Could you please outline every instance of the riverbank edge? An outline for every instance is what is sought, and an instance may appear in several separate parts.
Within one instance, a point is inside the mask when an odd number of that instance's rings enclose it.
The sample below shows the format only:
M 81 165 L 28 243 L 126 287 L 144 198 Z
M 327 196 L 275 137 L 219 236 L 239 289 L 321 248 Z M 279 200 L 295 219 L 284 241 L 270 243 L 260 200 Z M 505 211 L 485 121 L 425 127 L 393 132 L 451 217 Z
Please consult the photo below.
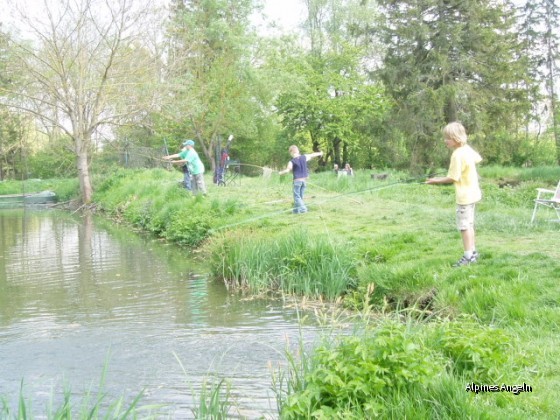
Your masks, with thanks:
M 538 384 L 542 390 L 551 389 L 560 382 L 557 375 L 552 374 L 550 366 L 543 367 L 543 358 L 546 351 L 550 356 L 550 349 L 552 341 L 543 341 L 540 336 L 538 342 L 529 343 L 534 340 L 534 333 L 529 332 L 525 327 L 514 324 L 510 325 L 502 321 L 499 325 L 506 328 L 507 334 L 510 339 L 507 362 L 502 360 L 498 370 L 502 372 L 501 377 L 503 378 L 503 372 L 507 371 L 512 381 L 519 379 L 533 385 Z M 120 224 L 125 223 L 140 232 L 148 233 L 167 241 L 174 242 L 173 238 L 169 238 L 154 231 L 150 215 L 146 206 L 147 202 L 157 202 L 157 197 L 149 196 L 148 200 L 137 199 L 142 196 L 142 192 L 135 187 L 130 189 L 130 193 L 123 195 L 119 192 L 112 194 L 108 188 L 105 200 L 95 201 L 90 207 L 81 210 L 94 212 L 99 215 Z M 385 299 L 381 301 L 370 301 L 371 291 L 366 288 L 367 282 L 356 288 L 356 293 L 353 297 L 355 302 L 362 302 L 362 306 L 354 305 L 355 313 L 369 309 L 375 308 L 376 316 L 380 313 L 390 313 L 389 319 L 398 318 L 402 320 L 406 320 L 423 323 L 422 317 L 409 317 L 411 311 L 404 310 L 403 306 L 399 306 L 407 299 L 410 304 L 415 304 L 414 289 L 423 290 L 425 285 L 420 282 L 416 284 L 405 284 L 403 290 L 376 287 L 377 291 L 395 293 L 396 299 L 392 301 Z M 478 412 L 478 406 L 490 404 L 495 413 L 504 414 L 500 406 L 508 405 L 507 415 L 517 412 L 518 417 L 522 413 L 528 413 L 532 415 L 557 412 L 558 403 L 554 400 L 549 392 L 545 392 L 537 396 L 533 394 L 529 396 L 531 404 L 525 404 L 518 398 L 511 400 L 503 395 L 498 398 L 493 399 L 488 394 L 474 401 L 475 405 L 469 409 L 462 396 L 457 396 L 467 410 L 472 410 L 473 415 Z M 244 227 L 238 234 L 228 233 L 222 234 L 217 238 L 207 237 L 194 248 L 179 244 L 184 250 L 194 250 L 194 254 L 205 260 L 222 257 L 212 253 L 217 243 L 228 240 L 237 241 L 241 238 L 248 239 L 254 235 L 264 234 L 270 242 L 277 242 L 277 238 L 285 233 L 285 228 L 291 226 L 291 219 L 277 227 L 268 223 L 257 223 L 248 229 Z M 496 323 L 486 319 L 483 311 L 481 316 L 475 316 L 477 327 L 471 336 L 462 332 L 455 338 L 462 343 L 462 351 L 468 350 L 468 354 L 476 358 L 485 353 L 490 354 L 495 353 L 490 342 L 485 342 L 503 328 L 496 328 Z M 417 248 L 420 242 L 415 242 L 414 237 L 408 234 L 401 234 L 373 249 L 368 249 L 361 255 L 370 259 L 373 264 L 367 264 L 361 268 L 360 276 L 387 276 L 389 270 L 382 267 L 385 262 L 391 262 L 391 254 L 396 251 L 391 248 L 392 244 L 405 243 Z M 448 276 L 448 270 L 444 269 L 447 280 L 454 283 L 459 287 L 463 287 L 470 282 L 469 277 L 476 276 L 482 278 L 486 275 L 485 271 L 497 271 L 492 274 L 499 278 L 507 272 L 507 279 L 511 279 L 511 275 L 503 264 L 496 264 L 497 257 L 491 255 L 486 268 L 482 266 L 456 272 Z M 443 319 L 451 316 L 457 320 L 461 311 L 459 306 L 446 313 L 434 312 L 434 308 L 427 308 L 430 312 L 420 311 L 429 317 L 439 316 Z M 188 200 L 194 207 L 198 206 L 197 211 L 211 211 L 214 200 L 198 198 Z M 510 200 L 513 195 L 506 191 L 492 190 L 486 199 L 492 199 L 495 192 L 500 201 Z M 424 328 L 420 326 L 420 330 L 413 328 L 409 329 L 410 334 L 421 342 L 428 339 Z M 436 260 L 426 262 L 430 266 L 426 271 L 440 276 L 444 273 L 441 268 L 434 270 L 434 266 L 441 265 L 441 257 Z M 227 212 L 218 211 L 220 219 L 220 224 L 236 223 L 235 219 L 228 218 Z M 183 203 L 187 197 L 175 186 L 169 191 L 172 197 L 179 197 Z M 533 380 L 536 376 L 531 371 L 531 359 L 541 367 L 537 383 Z M 452 244 L 456 246 L 457 237 L 448 240 L 437 233 L 442 239 L 442 243 L 438 245 L 445 248 Z M 517 190 L 529 198 L 535 185 L 530 184 L 524 189 Z M 538 226 L 534 234 L 544 236 L 548 235 L 548 227 Z M 551 318 L 550 324 L 544 323 L 541 326 L 542 331 L 552 331 L 555 318 Z M 395 278 L 406 276 L 415 277 L 416 273 L 404 270 L 400 273 L 396 273 Z M 464 380 L 475 377 L 473 369 L 464 371 Z M 438 206 L 448 206 L 445 195 L 441 191 L 437 194 L 442 193 L 442 201 L 434 204 Z M 456 388 L 461 381 L 460 376 L 454 374 L 452 382 Z M 363 251 L 361 241 L 353 240 L 353 246 Z M 132 178 L 123 184 L 137 184 L 142 181 Z M 156 175 L 151 186 L 157 185 L 162 181 Z M 519 230 L 526 234 L 530 232 L 529 228 L 521 226 Z M 184 211 L 178 217 L 188 215 L 193 206 L 189 206 L 190 210 Z M 111 198 L 113 202 L 112 206 L 107 207 L 107 198 Z M 294 395 L 305 390 L 293 388 Z M 400 248 L 399 252 L 403 255 L 410 251 Z M 524 214 L 520 216 L 512 210 L 513 217 L 524 217 Z M 333 343 L 332 352 L 336 352 L 337 343 Z M 543 278 L 550 277 L 554 273 L 549 271 Z M 528 353 L 534 352 L 534 357 L 526 358 Z M 518 205 L 523 200 L 517 198 L 514 204 Z M 488 334 L 482 334 L 479 330 L 485 331 L 489 327 Z M 210 224 L 205 232 L 209 233 L 212 228 Z M 281 186 L 284 195 L 287 186 Z M 181 208 L 182 206 L 175 207 L 171 206 L 171 210 Z M 390 197 L 392 206 L 395 197 Z M 302 370 L 306 367 L 301 365 L 297 367 Z M 413 254 L 412 257 L 421 255 L 422 249 L 419 254 Z M 407 305 L 411 309 L 415 309 L 414 305 Z M 535 275 L 538 276 L 544 272 L 540 271 Z M 238 205 L 233 207 L 239 209 L 242 207 Z M 483 282 L 481 288 L 487 287 Z M 499 257 L 507 260 L 507 256 Z M 542 347 L 539 352 L 536 347 Z M 530 260 L 523 259 L 522 263 Z M 543 372 L 550 372 L 543 376 Z M 132 212 L 127 215 L 128 209 Z M 482 300 L 483 296 L 476 298 Z M 532 322 L 527 322 L 528 327 Z M 462 338 L 471 342 L 465 342 Z M 504 295 L 504 300 L 508 298 Z M 434 340 L 433 335 L 430 340 Z M 496 370 L 496 366 L 491 367 Z M 440 383 L 444 382 L 443 378 Z
M 372 247 L 368 238 L 353 238 L 350 250 L 352 255 L 359 255 L 360 260 L 355 260 L 357 282 L 338 304 L 358 314 L 365 312 L 375 313 L 379 319 L 409 319 L 418 326 L 407 331 L 419 342 L 431 342 L 425 349 L 441 355 L 441 341 L 429 332 L 426 321 L 442 320 L 446 326 L 444 335 L 451 334 L 458 344 L 453 353 L 457 358 L 466 355 L 474 361 L 467 364 L 468 368 L 457 368 L 460 359 L 442 361 L 455 384 L 476 378 L 482 381 L 502 380 L 531 382 L 547 389 L 560 382 L 557 374 L 537 383 L 526 355 L 533 352 L 537 364 L 552 368 L 534 344 L 533 333 L 518 324 L 515 312 L 529 303 L 511 297 L 510 277 L 535 269 L 530 279 L 545 283 L 553 278 L 554 267 L 544 270 L 530 261 L 531 255 L 522 250 L 515 262 L 501 249 L 493 255 L 486 252 L 484 264 L 459 270 L 451 269 L 446 250 L 459 246 L 456 232 L 442 232 L 434 222 L 436 241 L 428 235 L 402 232 L 380 216 L 376 219 L 394 231 L 386 237 L 377 237 L 383 242 Z M 193 249 L 200 258 L 223 263 L 230 254 L 235 263 L 244 268 L 258 265 L 269 256 L 268 250 L 274 245 L 289 244 L 290 231 L 307 226 L 309 244 L 317 239 L 314 232 L 318 231 L 318 218 L 307 215 L 295 220 L 292 215 L 274 217 L 274 221 L 257 219 L 248 226 L 243 222 L 260 216 L 257 211 L 245 211 L 243 200 L 221 189 L 221 198 L 204 197 L 191 198 L 175 184 L 165 191 L 167 211 L 150 212 L 148 208 L 162 199 L 149 195 L 150 176 L 130 182 L 144 184 L 145 189 L 122 188 L 112 197 L 114 213 L 108 212 L 118 222 L 126 221 L 143 231 L 153 233 L 161 229 L 161 221 L 175 212 L 179 221 L 167 221 L 165 227 L 182 227 L 204 237 Z M 535 189 L 539 184 L 531 181 L 517 182 L 512 186 L 497 178 L 484 186 L 487 217 L 506 212 L 515 223 L 491 220 L 494 233 L 509 231 L 513 239 L 521 236 L 553 236 L 546 226 L 530 227 L 522 221 L 530 210 Z M 444 189 L 422 190 L 410 187 L 402 197 L 393 191 L 383 198 L 392 213 L 397 202 L 405 215 L 410 208 L 425 219 L 436 209 L 451 214 L 449 191 Z M 531 394 L 529 403 L 507 399 L 507 413 L 554 413 L 558 404 L 549 392 L 539 395 Z M 490 404 L 498 415 L 503 415 L 504 396 L 494 400 L 487 395 L 471 405 L 460 394 L 455 402 L 477 415 L 480 406 Z M 268 202 L 280 201 L 290 186 L 273 180 L 262 184 Z M 307 259 L 301 260 L 298 254 L 289 252 L 275 260 L 274 268 L 287 262 L 288 267 L 312 268 Z M 501 302 L 485 296 L 499 278 L 503 278 L 498 295 L 502 296 L 501 309 L 508 318 L 496 323 L 495 306 Z M 455 335 L 455 323 L 458 319 L 462 330 L 461 313 L 471 314 L 476 323 L 472 332 Z M 337 220 L 346 212 L 349 224 L 361 225 L 352 211 L 365 209 L 354 205 L 344 211 L 334 205 Z M 237 253 L 242 249 L 267 251 L 256 255 L 255 264 L 248 263 Z M 318 184 L 336 196 L 331 179 L 316 176 Z M 555 317 L 540 325 L 546 330 L 554 329 Z M 533 324 L 532 318 L 543 318 L 536 314 L 526 314 L 525 326 Z M 251 185 L 251 193 L 257 197 L 261 180 Z M 242 287 L 236 290 L 251 294 L 249 284 L 238 282 Z M 219 231 L 219 235 L 211 235 L 216 226 L 233 226 Z M 507 343 L 492 339 L 503 333 L 508 337 Z M 231 266 L 218 267 L 214 274 L 224 274 Z M 299 364 L 299 372 L 291 372 L 296 377 L 309 368 Z M 459 297 L 455 291 L 470 289 L 469 295 Z M 178 198 L 182 204 L 174 207 L 168 197 Z M 294 394 L 306 393 L 304 388 L 291 387 Z M 331 351 L 334 355 L 341 343 L 332 343 Z M 193 229 L 193 214 L 195 223 L 204 226 L 202 230 Z M 413 263 L 398 263 L 398 257 L 405 258 Z M 372 284 L 367 278 L 386 279 Z M 108 194 L 100 203 L 104 206 L 112 194 Z M 173 241 L 173 237 L 164 232 L 163 239 Z M 328 230 L 337 228 L 334 224 L 328 224 Z M 373 204 L 380 206 L 378 195 Z M 507 353 L 507 361 L 498 355 Z M 275 282 L 278 276 L 273 274 L 270 279 Z M 257 288 L 257 295 L 267 295 Z M 179 243 L 186 239 L 178 234 Z M 372 215 L 360 215 L 365 220 Z M 352 236 L 339 231 L 340 236 Z M 423 268 L 417 265 L 425 259 Z M 481 279 L 473 283 L 473 276 Z M 270 265 L 263 271 L 269 273 Z M 433 288 L 436 281 L 439 290 Z M 264 273 L 256 271 L 257 277 Z M 489 362 L 483 363 L 481 356 Z

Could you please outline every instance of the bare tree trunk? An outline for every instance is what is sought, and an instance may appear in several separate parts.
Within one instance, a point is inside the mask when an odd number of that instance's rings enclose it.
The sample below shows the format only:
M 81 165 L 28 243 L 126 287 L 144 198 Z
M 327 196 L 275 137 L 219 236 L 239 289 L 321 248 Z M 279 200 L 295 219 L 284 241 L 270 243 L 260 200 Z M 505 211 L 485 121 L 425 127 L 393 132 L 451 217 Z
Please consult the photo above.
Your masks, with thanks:
M 339 137 L 335 137 L 333 141 L 334 157 L 334 163 L 338 164 L 339 165 L 343 165 L 341 154 L 341 147 L 340 147 L 342 142 L 340 138 Z
M 560 165 L 560 134 L 558 126 L 557 115 L 556 99 L 555 86 L 555 79 L 553 59 L 554 55 L 552 53 L 551 48 L 549 43 L 549 55 L 547 59 L 548 73 L 548 87 L 550 104 L 552 121 L 553 131 L 553 135 L 555 140 L 557 161 Z
M 80 189 L 82 196 L 82 200 L 84 204 L 89 204 L 92 200 L 92 195 L 93 191 L 91 182 L 89 166 L 88 155 L 87 151 L 80 150 L 77 154 L 77 166 Z

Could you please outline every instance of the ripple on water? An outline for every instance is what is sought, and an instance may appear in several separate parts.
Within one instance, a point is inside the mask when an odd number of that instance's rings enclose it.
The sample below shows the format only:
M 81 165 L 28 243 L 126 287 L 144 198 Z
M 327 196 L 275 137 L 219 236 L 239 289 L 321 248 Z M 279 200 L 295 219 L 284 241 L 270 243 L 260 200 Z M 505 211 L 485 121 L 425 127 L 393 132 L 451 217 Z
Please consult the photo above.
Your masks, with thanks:
M 0 270 L 0 358 L 1 362 L 0 392 L 7 392 L 12 407 L 16 406 L 22 378 L 26 395 L 33 395 L 33 408 L 43 407 L 53 397 L 61 399 L 66 385 L 77 396 L 90 389 L 97 389 L 105 370 L 104 390 L 113 401 L 124 395 L 132 399 L 145 389 L 144 403 L 162 403 L 170 406 L 175 418 L 188 418 L 205 381 L 223 377 L 231 383 L 232 396 L 248 418 L 256 418 L 274 412 L 276 407 L 271 394 L 271 369 L 285 362 L 284 351 L 287 346 L 295 350 L 300 336 L 308 343 L 312 343 L 319 331 L 313 325 L 300 327 L 296 311 L 283 308 L 282 303 L 262 300 L 241 300 L 227 293 L 223 285 L 209 280 L 205 268 L 184 253 L 132 234 L 125 229 L 106 230 L 84 220 L 46 214 L 30 214 L 9 217 L 0 211 L 0 226 L 11 226 L 0 233 L 5 241 L 0 241 L 0 264 L 4 264 L 5 270 Z

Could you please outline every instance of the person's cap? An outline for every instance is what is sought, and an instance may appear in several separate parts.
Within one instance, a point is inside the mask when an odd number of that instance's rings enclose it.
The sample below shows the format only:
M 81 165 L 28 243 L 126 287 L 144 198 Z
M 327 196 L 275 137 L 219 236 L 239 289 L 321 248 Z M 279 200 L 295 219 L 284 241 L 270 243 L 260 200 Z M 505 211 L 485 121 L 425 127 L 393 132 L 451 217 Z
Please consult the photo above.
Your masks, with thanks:
M 186 140 L 183 144 L 183 146 L 194 146 L 195 144 L 196 143 L 192 140 Z

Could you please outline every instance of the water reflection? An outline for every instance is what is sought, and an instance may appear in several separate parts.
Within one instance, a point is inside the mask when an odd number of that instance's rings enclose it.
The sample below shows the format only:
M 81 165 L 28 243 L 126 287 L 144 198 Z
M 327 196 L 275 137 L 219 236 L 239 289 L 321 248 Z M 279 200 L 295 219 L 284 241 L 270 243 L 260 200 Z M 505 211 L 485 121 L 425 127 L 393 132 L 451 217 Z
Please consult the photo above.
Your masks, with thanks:
M 73 217 L 65 213 L 11 210 L 0 212 L 0 360 L 2 372 L 0 376 L 0 395 L 15 403 L 23 378 L 27 395 L 32 397 L 34 409 L 40 412 L 54 393 L 61 394 L 65 383 L 78 395 L 97 386 L 104 365 L 108 362 L 106 390 L 116 398 L 122 395 L 133 397 L 144 388 L 147 394 L 145 401 L 171 404 L 174 418 L 187 418 L 191 416 L 192 397 L 207 376 L 214 374 L 230 379 L 240 407 L 247 416 L 274 415 L 275 403 L 270 392 L 271 376 L 267 365 L 283 360 L 282 352 L 288 339 L 295 344 L 300 333 L 296 312 L 283 309 L 279 303 L 259 301 L 241 301 L 227 294 L 224 286 L 207 280 L 204 262 L 193 258 L 187 253 L 92 217 Z M 314 326 L 302 327 L 306 337 L 313 339 Z M 185 375 L 177 358 L 185 366 Z

